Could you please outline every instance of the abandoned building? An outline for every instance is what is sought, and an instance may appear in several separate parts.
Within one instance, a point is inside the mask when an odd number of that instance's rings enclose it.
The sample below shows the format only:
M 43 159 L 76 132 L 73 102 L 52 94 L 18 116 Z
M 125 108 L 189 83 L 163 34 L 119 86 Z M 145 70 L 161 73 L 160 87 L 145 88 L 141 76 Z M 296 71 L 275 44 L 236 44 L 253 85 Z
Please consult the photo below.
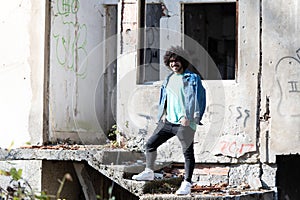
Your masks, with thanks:
M 0 85 L 2 96 L 0 100 L 0 136 L 0 169 L 9 170 L 12 166 L 23 170 L 23 177 L 34 190 L 56 194 L 60 179 L 68 172 L 74 181 L 65 183 L 62 196 L 69 200 L 95 199 L 98 194 L 102 200 L 114 196 L 117 200 L 128 199 L 188 199 L 192 197 L 179 197 L 172 194 L 144 193 L 148 183 L 130 180 L 132 175 L 142 171 L 144 164 L 143 144 L 154 130 L 160 84 L 168 72 L 162 60 L 165 51 L 172 45 L 182 46 L 189 51 L 191 64 L 200 71 L 207 94 L 207 105 L 201 126 L 197 127 L 195 138 L 196 167 L 192 181 L 213 185 L 225 182 L 234 189 L 246 184 L 252 188 L 247 192 L 214 194 L 194 193 L 193 199 L 265 199 L 293 200 L 300 199 L 299 181 L 300 151 L 300 36 L 300 4 L 298 0 L 15 0 L 0 2 Z M 175 137 L 159 148 L 156 165 L 158 172 L 165 167 L 180 167 L 183 162 L 180 145 Z M 5 189 L 10 177 L 0 176 L 0 186 Z M 108 137 L 109 133 L 116 134 L 116 143 L 113 149 Z

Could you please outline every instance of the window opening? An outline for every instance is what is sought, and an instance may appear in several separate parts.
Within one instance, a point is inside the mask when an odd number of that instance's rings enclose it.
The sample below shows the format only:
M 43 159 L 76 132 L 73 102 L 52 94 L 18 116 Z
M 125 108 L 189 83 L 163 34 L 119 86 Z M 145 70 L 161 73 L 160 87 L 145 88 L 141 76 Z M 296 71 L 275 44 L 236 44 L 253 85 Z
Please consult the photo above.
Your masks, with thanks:
M 217 67 L 221 77 L 224 80 L 228 80 L 235 79 L 236 51 L 236 3 L 215 3 L 193 4 L 184 4 L 184 34 L 196 41 L 205 49 L 213 60 Z M 219 79 L 209 70 L 209 65 L 202 75 L 206 79 L 212 80 Z M 187 47 L 188 43 L 184 42 L 185 48 L 192 52 L 194 50 Z M 193 59 L 200 59 L 196 55 Z M 200 63 L 196 61 L 192 63 Z M 193 55 L 193 52 L 189 53 Z
M 162 4 L 146 4 L 145 26 L 144 39 L 144 45 L 141 50 L 141 57 L 140 62 L 139 77 L 140 83 L 144 83 L 151 82 L 159 80 L 160 72 L 159 66 L 160 60 L 160 49 L 159 51 L 160 45 L 160 19 L 162 16 Z

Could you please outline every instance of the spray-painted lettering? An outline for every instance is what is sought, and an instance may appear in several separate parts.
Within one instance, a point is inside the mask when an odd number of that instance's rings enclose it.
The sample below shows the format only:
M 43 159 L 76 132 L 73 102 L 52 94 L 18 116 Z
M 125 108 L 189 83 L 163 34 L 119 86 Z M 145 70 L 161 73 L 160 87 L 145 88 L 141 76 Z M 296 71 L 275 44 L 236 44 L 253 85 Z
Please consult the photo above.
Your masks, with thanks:
M 277 63 L 275 67 L 275 75 L 277 84 L 274 91 L 277 91 L 278 96 L 277 101 L 277 113 L 283 116 L 300 117 L 300 107 L 290 105 L 297 105 L 300 99 L 300 90 L 299 86 L 300 74 L 300 48 L 296 52 L 296 56 L 286 56 L 281 58 Z
M 79 9 L 79 0 L 57 0 L 57 12 L 58 10 L 57 14 L 60 15 L 68 16 L 68 15 L 77 13 Z
M 55 17 L 54 22 L 58 26 L 64 27 L 52 33 L 55 46 L 55 57 L 58 64 L 67 70 L 72 71 L 80 78 L 85 78 L 87 74 L 87 52 L 86 48 L 87 42 L 87 28 L 86 24 L 80 24 L 77 18 L 77 14 L 79 9 L 79 0 L 57 0 L 56 7 L 54 17 Z
M 289 91 L 290 92 L 300 92 L 300 91 L 297 86 L 298 82 L 299 81 L 288 81 L 288 83 L 289 83 L 291 87 Z

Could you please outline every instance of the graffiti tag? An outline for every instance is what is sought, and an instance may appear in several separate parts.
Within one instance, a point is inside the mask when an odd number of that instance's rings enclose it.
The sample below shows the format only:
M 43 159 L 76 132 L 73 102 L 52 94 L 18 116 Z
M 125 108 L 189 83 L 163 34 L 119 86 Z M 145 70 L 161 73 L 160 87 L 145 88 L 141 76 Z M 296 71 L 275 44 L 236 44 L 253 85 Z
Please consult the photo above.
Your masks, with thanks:
M 59 18 L 61 20 L 56 20 L 56 23 L 60 23 L 63 27 L 58 31 L 53 33 L 53 37 L 55 45 L 55 57 L 59 65 L 67 70 L 72 71 L 80 78 L 85 78 L 87 74 L 87 53 L 86 49 L 87 41 L 87 28 L 86 24 L 81 24 L 79 23 L 76 15 L 79 9 L 79 0 L 58 0 L 56 6 L 56 12 L 54 16 Z M 71 15 L 75 15 L 73 19 L 70 18 Z

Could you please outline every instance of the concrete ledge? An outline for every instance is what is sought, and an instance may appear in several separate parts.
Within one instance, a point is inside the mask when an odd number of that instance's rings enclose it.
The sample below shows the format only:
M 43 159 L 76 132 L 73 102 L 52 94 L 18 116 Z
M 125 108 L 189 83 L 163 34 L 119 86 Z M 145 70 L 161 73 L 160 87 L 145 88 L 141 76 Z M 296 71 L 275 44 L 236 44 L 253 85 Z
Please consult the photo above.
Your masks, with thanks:
M 244 191 L 239 195 L 230 195 L 225 192 L 214 193 L 210 193 L 210 195 L 192 193 L 192 196 L 177 196 L 173 194 L 144 194 L 144 188 L 150 182 L 136 181 L 130 180 L 132 174 L 141 172 L 145 166 L 143 153 L 136 153 L 121 149 L 113 149 L 105 148 L 102 146 L 95 146 L 84 146 L 73 149 L 46 149 L 33 148 L 17 149 L 13 149 L 9 151 L 4 149 L 0 149 L 0 160 L 49 160 L 66 161 L 85 162 L 96 170 L 116 183 L 128 191 L 140 197 L 140 199 L 158 200 L 169 199 L 189 199 L 193 196 L 193 199 L 222 199 L 227 200 L 231 199 L 248 200 L 274 200 L 274 191 Z M 162 163 L 158 167 L 162 168 L 166 165 Z M 139 163 L 135 161 L 140 160 Z
M 143 183 L 139 182 L 130 180 L 124 178 L 124 174 L 126 171 L 135 172 L 132 170 L 137 170 L 136 174 L 144 168 L 143 163 L 137 165 L 136 161 L 139 160 L 144 159 L 144 154 L 142 153 L 132 152 L 120 149 L 109 149 L 102 146 L 97 146 L 91 145 L 89 146 L 83 146 L 79 148 L 72 150 L 62 148 L 62 149 L 37 148 L 13 149 L 9 151 L 4 149 L 0 149 L 0 160 L 47 160 L 68 161 L 85 162 L 92 167 L 133 194 L 142 194 Z
M 179 196 L 172 194 L 162 194 L 164 195 L 150 194 L 140 196 L 140 200 L 191 200 L 189 199 L 198 200 L 274 200 L 275 198 L 275 192 L 273 191 L 259 191 L 257 192 L 250 192 L 246 194 L 236 195 L 228 195 L 222 194 L 222 197 L 219 193 L 219 195 L 216 195 L 195 194 L 183 196 Z
M 90 145 L 92 146 L 85 146 L 79 147 L 72 149 L 66 149 L 62 147 L 55 149 L 46 148 L 27 148 L 13 149 L 9 151 L 8 150 L 0 149 L 0 160 L 58 160 L 62 160 L 85 161 L 92 160 L 98 163 L 106 165 L 114 165 L 119 164 L 134 163 L 138 160 L 144 159 L 144 153 L 133 152 L 125 150 L 119 149 L 109 149 L 102 146 L 96 146 Z

